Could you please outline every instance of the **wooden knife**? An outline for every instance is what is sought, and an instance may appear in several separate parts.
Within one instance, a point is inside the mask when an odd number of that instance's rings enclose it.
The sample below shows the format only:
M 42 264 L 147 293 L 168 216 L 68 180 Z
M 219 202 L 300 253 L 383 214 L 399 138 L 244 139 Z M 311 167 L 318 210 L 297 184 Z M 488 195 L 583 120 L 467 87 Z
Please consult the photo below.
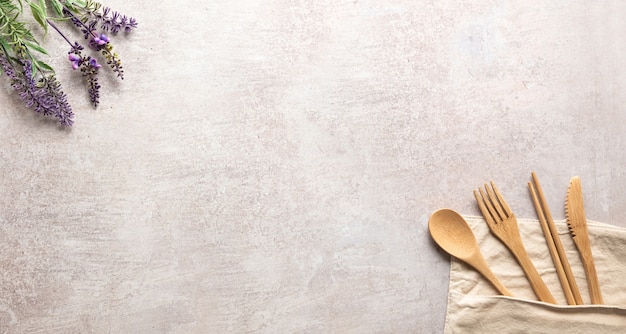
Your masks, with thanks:
M 586 220 L 584 209 L 582 191 L 580 179 L 577 175 L 570 180 L 570 184 L 567 193 L 565 204 L 565 211 L 567 221 L 572 238 L 580 254 L 583 264 L 591 297 L 592 304 L 603 304 L 602 298 L 595 266 L 590 245 Z

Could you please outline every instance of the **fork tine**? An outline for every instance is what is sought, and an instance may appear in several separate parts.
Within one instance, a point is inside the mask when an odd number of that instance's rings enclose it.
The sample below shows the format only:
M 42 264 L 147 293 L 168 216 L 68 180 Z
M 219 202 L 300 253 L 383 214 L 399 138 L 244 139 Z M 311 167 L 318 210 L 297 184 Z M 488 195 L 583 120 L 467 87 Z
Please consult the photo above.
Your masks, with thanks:
M 504 199 L 498 188 L 496 186 L 494 182 L 492 181 L 491 180 L 491 185 L 497 197 L 499 202 L 502 206 L 503 208 L 506 213 L 506 217 L 509 217 L 513 215 L 512 211 Z
M 482 190 L 480 195 L 478 191 L 474 190 L 473 192 L 478 205 L 480 210 L 482 213 L 486 221 L 490 226 L 495 224 L 495 222 L 492 217 L 490 212 L 486 205 L 486 203 L 483 197 L 482 196 Z
M 481 188 L 479 188 L 479 191 L 488 210 L 489 215 L 491 216 L 496 223 L 502 220 L 501 216 L 498 213 L 496 209 L 493 204 L 493 202 L 487 193 Z
M 498 215 L 503 219 L 507 217 L 508 217 L 505 213 L 500 201 L 501 198 L 497 196 L 494 192 L 493 186 L 494 184 L 492 180 L 491 182 L 491 188 L 489 185 L 485 184 L 485 189 L 488 194 L 490 199 L 491 199 L 492 204 L 497 212 Z

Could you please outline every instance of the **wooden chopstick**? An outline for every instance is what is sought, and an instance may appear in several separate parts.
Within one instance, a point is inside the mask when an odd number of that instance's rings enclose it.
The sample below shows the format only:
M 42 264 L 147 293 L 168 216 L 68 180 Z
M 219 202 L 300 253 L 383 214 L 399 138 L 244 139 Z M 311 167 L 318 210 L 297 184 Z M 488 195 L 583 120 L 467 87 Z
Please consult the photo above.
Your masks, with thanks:
M 535 172 L 530 173 L 535 186 L 530 181 L 528 184 L 532 199 L 549 249 L 568 304 L 571 305 L 581 305 L 583 304 L 581 295 L 560 239 L 542 190 Z

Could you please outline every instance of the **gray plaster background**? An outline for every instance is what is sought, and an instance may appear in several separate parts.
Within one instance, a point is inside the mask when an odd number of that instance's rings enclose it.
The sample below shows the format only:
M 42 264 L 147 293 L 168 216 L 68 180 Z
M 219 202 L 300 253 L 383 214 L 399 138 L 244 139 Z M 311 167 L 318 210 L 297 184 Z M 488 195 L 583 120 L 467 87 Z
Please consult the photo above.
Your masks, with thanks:
M 63 131 L 24 108 L 3 78 L 0 88 L 0 333 L 441 333 L 445 314 L 449 260 L 427 236 L 427 219 L 434 210 L 446 206 L 466 214 L 479 214 L 470 191 L 489 179 L 495 180 L 519 217 L 535 217 L 526 186 L 531 171 L 537 171 L 555 218 L 560 218 L 569 177 L 580 174 L 589 218 L 626 227 L 626 131 L 624 104 L 626 96 L 625 2 L 619 1 L 417 1 L 233 0 L 162 2 L 107 0 L 105 4 L 139 19 L 140 27 L 135 33 L 115 41 L 127 73 L 122 83 L 104 75 L 102 105 L 94 111 L 66 58 L 67 46 L 53 33 L 44 40 L 77 115 L 72 131 Z

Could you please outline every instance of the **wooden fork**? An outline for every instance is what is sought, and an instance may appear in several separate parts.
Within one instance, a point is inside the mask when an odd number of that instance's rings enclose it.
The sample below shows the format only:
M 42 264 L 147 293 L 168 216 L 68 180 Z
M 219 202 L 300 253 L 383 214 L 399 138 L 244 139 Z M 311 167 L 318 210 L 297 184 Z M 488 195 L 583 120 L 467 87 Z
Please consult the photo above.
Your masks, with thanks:
M 474 196 L 491 232 L 509 249 L 521 266 L 532 288 L 539 300 L 550 303 L 556 304 L 556 301 L 537 271 L 528 254 L 522 242 L 516 217 L 493 182 L 491 182 L 491 187 L 485 183 L 485 189 L 474 190 Z

